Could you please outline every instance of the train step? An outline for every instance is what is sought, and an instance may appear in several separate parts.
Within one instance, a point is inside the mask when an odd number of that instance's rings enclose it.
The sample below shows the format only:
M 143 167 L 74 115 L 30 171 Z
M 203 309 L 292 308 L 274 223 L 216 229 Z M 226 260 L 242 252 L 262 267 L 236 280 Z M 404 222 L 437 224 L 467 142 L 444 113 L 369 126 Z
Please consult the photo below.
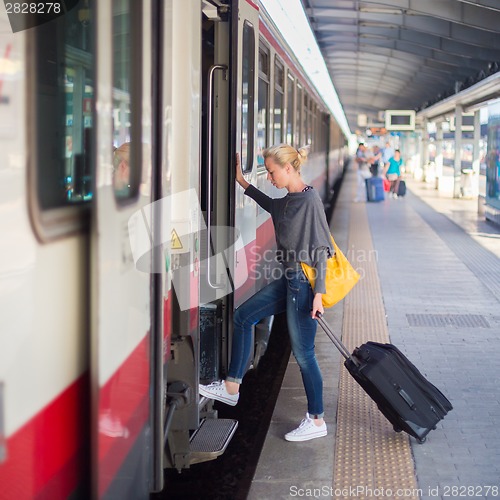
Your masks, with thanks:
M 190 439 L 190 464 L 194 464 L 216 459 L 219 456 L 225 451 L 236 430 L 238 425 L 238 421 L 230 419 L 204 419 L 200 426 Z

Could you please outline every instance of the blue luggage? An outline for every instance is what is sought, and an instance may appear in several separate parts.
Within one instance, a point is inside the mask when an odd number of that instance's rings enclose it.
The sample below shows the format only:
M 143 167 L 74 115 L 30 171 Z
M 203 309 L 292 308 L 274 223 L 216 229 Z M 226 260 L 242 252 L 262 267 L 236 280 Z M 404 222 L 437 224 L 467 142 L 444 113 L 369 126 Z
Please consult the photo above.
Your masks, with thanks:
M 385 198 L 383 183 L 383 179 L 380 177 L 373 177 L 366 179 L 367 201 L 374 202 L 383 201 Z

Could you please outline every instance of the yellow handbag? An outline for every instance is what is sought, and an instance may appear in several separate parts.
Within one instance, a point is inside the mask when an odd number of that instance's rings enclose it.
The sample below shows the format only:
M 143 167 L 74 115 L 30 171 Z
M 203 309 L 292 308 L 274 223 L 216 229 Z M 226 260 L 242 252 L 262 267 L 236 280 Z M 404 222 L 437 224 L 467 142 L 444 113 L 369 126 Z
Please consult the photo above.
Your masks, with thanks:
M 327 260 L 326 279 L 325 278 L 326 293 L 322 295 L 322 301 L 323 307 L 328 308 L 340 301 L 345 297 L 358 281 L 360 276 L 352 266 L 348 260 L 338 247 L 331 236 L 333 245 L 335 251 L 335 255 Z M 315 277 L 316 270 L 303 262 L 301 262 L 302 268 L 314 291 Z

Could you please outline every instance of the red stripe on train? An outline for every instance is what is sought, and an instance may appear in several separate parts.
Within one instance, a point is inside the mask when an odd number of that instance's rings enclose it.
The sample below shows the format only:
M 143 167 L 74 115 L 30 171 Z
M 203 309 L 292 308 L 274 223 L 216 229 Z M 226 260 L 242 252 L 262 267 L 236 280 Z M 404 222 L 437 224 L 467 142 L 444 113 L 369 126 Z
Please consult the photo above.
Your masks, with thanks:
M 90 438 L 88 425 L 89 419 L 89 376 L 86 372 L 22 427 L 6 441 L 7 457 L 6 462 L 0 465 L 0 499 L 26 499 L 30 498 L 44 499 L 67 498 L 82 481 L 88 482 L 88 469 L 89 457 L 88 450 Z
M 262 266 L 266 264 L 263 260 L 267 250 L 272 249 L 275 245 L 275 236 L 273 223 L 270 217 L 257 228 L 256 239 L 245 245 L 244 249 L 238 252 L 244 252 L 246 261 L 246 266 L 236 267 L 236 281 L 239 285 L 235 291 L 235 303 L 237 306 L 246 300 L 256 292 L 256 287 L 259 288 L 263 286 L 262 279 L 258 276 L 262 274 Z M 273 251 L 272 258 L 276 255 Z
M 259 7 L 251 0 L 246 0 L 247 3 L 251 6 L 257 10 L 259 10 Z
M 99 400 L 98 464 L 99 470 L 98 489 L 100 496 L 104 493 L 111 483 L 118 470 L 131 450 L 134 443 L 148 419 L 149 409 L 149 333 L 142 340 L 135 349 L 101 389 Z

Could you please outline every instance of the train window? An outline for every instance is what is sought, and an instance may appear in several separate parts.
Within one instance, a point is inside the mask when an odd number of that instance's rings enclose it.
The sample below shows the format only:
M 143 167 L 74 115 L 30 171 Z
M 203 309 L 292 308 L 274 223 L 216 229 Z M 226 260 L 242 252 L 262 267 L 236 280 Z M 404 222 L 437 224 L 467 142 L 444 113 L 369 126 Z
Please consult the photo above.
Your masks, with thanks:
M 131 105 L 131 32 L 131 0 L 113 0 L 113 130 L 113 186 L 116 200 L 121 203 L 137 196 L 140 177 L 140 163 L 130 160 L 135 157 L 131 155 L 131 124 L 132 120 Z
M 274 68 L 274 139 L 273 141 L 275 145 L 283 142 L 283 118 L 284 96 L 284 67 L 276 57 Z
M 286 130 L 286 142 L 290 145 L 294 143 L 293 136 L 294 112 L 294 78 L 292 74 L 288 71 L 287 86 L 287 107 Z
M 302 110 L 303 116 L 301 131 L 301 145 L 308 145 L 309 117 L 309 98 L 308 94 L 304 91 L 304 98 Z
M 306 101 L 306 106 L 305 104 L 306 110 L 306 136 L 305 141 L 307 145 L 311 145 L 312 141 L 312 119 L 313 121 L 312 112 L 312 99 L 307 94 Z
M 258 106 L 257 129 L 257 163 L 259 167 L 264 167 L 264 162 L 262 151 L 269 146 L 268 145 L 269 115 L 269 96 L 270 78 L 269 55 L 269 51 L 261 45 L 259 49 L 259 69 L 258 92 Z
M 93 175 L 91 159 L 91 135 L 93 123 L 94 79 L 93 29 L 91 11 L 92 3 L 85 2 L 61 16 L 32 30 L 35 60 L 33 71 L 34 98 L 33 122 L 36 126 L 33 138 L 34 152 L 32 161 L 33 183 L 29 185 L 36 193 L 39 207 L 42 211 L 71 206 L 81 206 L 92 199 Z M 63 229 L 59 219 L 59 229 L 53 226 L 54 234 L 74 230 L 71 225 Z M 42 222 L 45 228 L 50 224 L 46 216 L 36 215 L 37 221 Z
M 318 127 L 318 123 L 317 106 L 315 102 L 311 100 L 311 119 L 312 123 L 311 130 L 311 151 L 315 151 L 317 146 L 316 142 L 318 137 L 318 133 L 317 131 Z
M 311 147 L 311 151 L 314 147 L 314 143 L 316 128 L 316 121 L 315 104 L 312 98 L 310 100 L 310 139 L 309 137 L 310 142 L 309 143 Z
M 253 26 L 245 20 L 243 28 L 242 61 L 242 112 L 241 125 L 242 129 L 241 146 L 241 162 L 243 172 L 248 172 L 252 169 L 254 157 L 254 101 L 255 91 L 254 87 L 255 63 L 255 34 Z
M 296 122 L 295 139 L 295 143 L 296 147 L 300 147 L 305 144 L 302 141 L 302 137 L 303 109 L 302 105 L 303 93 L 303 89 L 299 82 L 297 83 L 296 106 Z

